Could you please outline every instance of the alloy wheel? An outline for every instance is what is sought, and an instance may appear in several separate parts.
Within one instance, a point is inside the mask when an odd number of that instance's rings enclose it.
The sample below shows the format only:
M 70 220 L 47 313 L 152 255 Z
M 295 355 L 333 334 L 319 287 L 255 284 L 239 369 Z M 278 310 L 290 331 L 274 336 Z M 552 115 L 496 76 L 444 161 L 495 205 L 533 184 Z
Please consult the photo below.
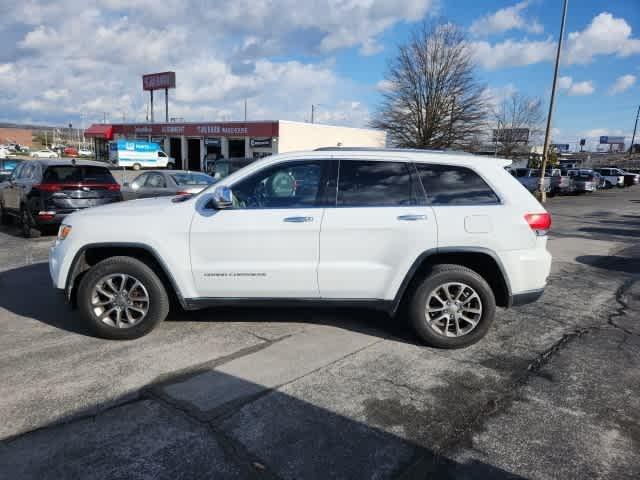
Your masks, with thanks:
M 481 298 L 475 290 L 467 284 L 459 282 L 450 282 L 438 286 L 428 295 L 425 308 L 425 317 L 430 327 L 439 334 L 446 337 L 460 337 L 468 334 L 476 328 L 482 316 L 483 307 Z
M 100 321 L 112 327 L 121 328 L 130 328 L 140 323 L 148 314 L 150 303 L 148 291 L 141 281 L 131 275 L 120 273 L 105 275 L 93 287 L 90 300 L 93 313 Z

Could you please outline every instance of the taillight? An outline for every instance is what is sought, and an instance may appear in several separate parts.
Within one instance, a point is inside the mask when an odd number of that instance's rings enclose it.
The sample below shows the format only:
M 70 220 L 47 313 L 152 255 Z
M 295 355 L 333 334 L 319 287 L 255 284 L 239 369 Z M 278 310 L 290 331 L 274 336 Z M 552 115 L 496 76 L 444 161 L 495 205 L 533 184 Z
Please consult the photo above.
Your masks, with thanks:
M 107 190 L 110 191 L 115 191 L 119 192 L 121 189 L 120 185 L 116 183 L 114 184 L 108 184 L 107 186 Z
M 529 225 L 531 229 L 535 231 L 536 235 L 543 236 L 547 234 L 551 226 L 552 222 L 551 215 L 546 212 L 544 213 L 530 213 L 524 215 L 525 220 Z
M 184 191 L 180 191 L 176 192 L 176 195 L 190 195 L 190 192 Z
M 37 184 L 32 187 L 34 189 L 45 192 L 57 192 L 62 190 L 62 185 L 58 184 L 50 184 L 45 183 L 41 184 Z

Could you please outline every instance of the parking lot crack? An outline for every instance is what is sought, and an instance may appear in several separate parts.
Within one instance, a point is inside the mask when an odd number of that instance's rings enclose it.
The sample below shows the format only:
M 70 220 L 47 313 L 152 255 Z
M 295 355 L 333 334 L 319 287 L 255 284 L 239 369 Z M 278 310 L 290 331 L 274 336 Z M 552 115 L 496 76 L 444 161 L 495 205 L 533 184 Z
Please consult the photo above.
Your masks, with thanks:
M 618 289 L 615 294 L 615 299 L 619 306 L 614 312 L 609 315 L 607 322 L 612 327 L 622 331 L 628 335 L 637 336 L 638 334 L 618 324 L 615 320 L 628 315 L 629 306 L 625 299 L 626 294 L 640 277 L 636 276 L 624 282 Z

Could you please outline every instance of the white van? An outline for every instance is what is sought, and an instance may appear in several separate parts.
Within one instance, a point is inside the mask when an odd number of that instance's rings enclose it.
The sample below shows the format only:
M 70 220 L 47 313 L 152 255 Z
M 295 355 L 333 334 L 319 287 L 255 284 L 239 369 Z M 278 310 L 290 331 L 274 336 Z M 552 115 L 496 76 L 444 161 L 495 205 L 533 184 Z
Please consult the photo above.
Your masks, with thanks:
M 152 142 L 140 141 L 119 140 L 110 143 L 109 160 L 115 165 L 123 167 L 130 167 L 137 171 L 143 168 L 165 168 L 172 169 L 175 165 L 175 160 L 164 152 L 157 143 Z

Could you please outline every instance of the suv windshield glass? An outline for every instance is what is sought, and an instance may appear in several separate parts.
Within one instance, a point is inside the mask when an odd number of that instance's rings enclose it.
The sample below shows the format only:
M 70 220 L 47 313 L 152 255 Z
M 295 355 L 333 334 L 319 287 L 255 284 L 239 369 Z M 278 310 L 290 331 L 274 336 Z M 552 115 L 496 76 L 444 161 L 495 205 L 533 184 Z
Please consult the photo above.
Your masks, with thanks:
M 184 173 L 172 174 L 173 180 L 179 185 L 183 186 L 190 185 L 209 185 L 214 183 L 214 179 L 206 174 Z
M 64 165 L 60 166 L 51 166 L 47 168 L 43 176 L 42 183 L 79 183 L 77 182 L 90 183 L 113 184 L 116 182 L 111 173 L 106 167 L 94 166 L 81 166 Z

